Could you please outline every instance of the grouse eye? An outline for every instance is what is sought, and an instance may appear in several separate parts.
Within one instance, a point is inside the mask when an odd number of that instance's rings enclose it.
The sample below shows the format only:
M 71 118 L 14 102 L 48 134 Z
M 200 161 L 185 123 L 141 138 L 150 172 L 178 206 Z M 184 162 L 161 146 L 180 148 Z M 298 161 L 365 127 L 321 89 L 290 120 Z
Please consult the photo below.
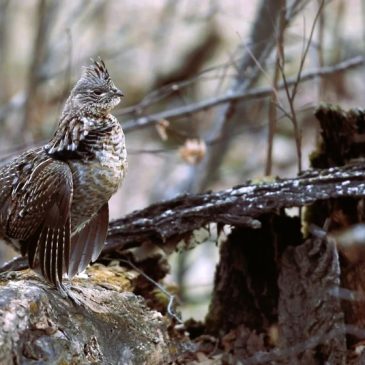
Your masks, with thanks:
M 95 90 L 94 89 L 93 94 L 100 96 L 102 93 L 103 95 L 103 91 L 99 90 Z

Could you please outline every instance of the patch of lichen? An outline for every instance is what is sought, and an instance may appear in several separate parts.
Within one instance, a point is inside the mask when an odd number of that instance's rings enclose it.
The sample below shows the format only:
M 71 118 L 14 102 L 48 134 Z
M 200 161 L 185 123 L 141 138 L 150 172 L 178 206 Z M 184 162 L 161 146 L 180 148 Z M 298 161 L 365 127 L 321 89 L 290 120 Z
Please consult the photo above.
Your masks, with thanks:
M 134 289 L 134 283 L 135 279 L 140 275 L 132 270 L 128 270 L 116 263 L 113 263 L 107 266 L 98 263 L 90 266 L 86 269 L 87 277 L 83 277 L 81 276 L 75 277 L 72 281 L 76 283 L 93 285 L 97 285 L 107 289 L 114 290 L 118 292 L 132 292 Z

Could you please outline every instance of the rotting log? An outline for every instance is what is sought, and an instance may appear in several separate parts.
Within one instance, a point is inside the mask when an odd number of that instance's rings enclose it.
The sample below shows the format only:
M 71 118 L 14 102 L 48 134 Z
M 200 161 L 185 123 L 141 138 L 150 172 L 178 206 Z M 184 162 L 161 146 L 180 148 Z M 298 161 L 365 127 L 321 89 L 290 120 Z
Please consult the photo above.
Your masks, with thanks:
M 259 228 L 261 224 L 257 218 L 263 214 L 274 212 L 284 208 L 301 207 L 320 201 L 350 197 L 355 198 L 365 198 L 365 161 L 349 166 L 319 170 L 309 170 L 297 178 L 287 179 L 278 179 L 270 183 L 248 184 L 238 186 L 218 192 L 209 192 L 201 194 L 186 194 L 165 202 L 154 204 L 142 210 L 132 213 L 121 219 L 116 220 L 110 223 L 107 243 L 102 253 L 102 257 L 110 254 L 117 255 L 119 251 L 144 244 L 154 244 L 167 249 L 172 245 L 174 249 L 180 240 L 188 237 L 194 230 L 213 222 L 235 226 L 245 226 L 253 228 Z
M 297 247 L 287 247 L 282 256 L 280 273 L 278 283 L 280 293 L 278 305 L 278 323 L 280 331 L 280 347 L 286 349 L 301 343 L 305 343 L 309 339 L 318 339 L 313 341 L 311 346 L 303 346 L 303 351 L 293 355 L 293 364 L 297 360 L 301 363 L 316 363 L 316 359 L 322 359 L 330 364 L 346 364 L 346 331 L 343 312 L 338 294 L 340 283 L 340 264 L 335 241 L 328 238 L 325 232 L 318 231 L 317 237 L 313 236 Z
M 111 223 L 106 246 L 99 261 L 122 260 L 138 257 L 143 269 L 156 279 L 161 279 L 169 270 L 164 256 L 188 243 L 194 231 L 213 223 L 232 226 L 232 231 L 221 247 L 221 259 L 217 268 L 213 298 L 204 330 L 217 339 L 213 348 L 206 347 L 210 351 L 224 351 L 223 361 L 228 364 L 243 360 L 245 364 L 268 364 L 276 361 L 281 364 L 322 363 L 328 361 L 332 364 L 360 363 L 361 356 L 351 358 L 347 333 L 357 338 L 365 338 L 361 327 L 365 320 L 362 299 L 355 303 L 340 301 L 342 289 L 353 291 L 364 288 L 362 274 L 365 260 L 360 260 L 354 265 L 341 247 L 340 255 L 328 234 L 363 222 L 365 189 L 364 137 L 365 123 L 364 113 L 360 110 L 345 112 L 337 108 L 323 106 L 315 113 L 321 122 L 322 143 L 312 158 L 314 168 L 295 178 L 255 184 L 249 183 L 218 192 L 181 196 L 169 201 L 155 204 Z M 100 329 L 116 323 L 117 331 L 135 333 L 157 364 L 165 364 L 176 356 L 184 363 L 183 351 L 177 344 L 182 338 L 175 339 L 167 329 L 165 319 L 146 307 L 132 294 L 123 294 L 101 276 L 95 281 L 75 282 L 76 292 L 87 308 L 74 313 L 69 304 L 50 288 L 31 276 L 26 283 L 15 273 L 1 274 L 1 287 L 7 294 L 1 294 L 3 315 L 19 321 L 19 329 L 25 323 L 29 324 L 29 334 L 12 343 L 12 354 L 27 354 L 28 358 L 47 356 L 38 354 L 38 347 L 28 349 L 25 343 L 37 344 L 38 338 L 21 343 L 21 339 L 49 332 L 53 338 L 67 334 L 65 342 L 82 362 L 91 352 L 95 359 L 106 354 L 108 344 L 103 342 L 108 334 Z M 39 318 L 40 330 L 31 319 L 33 304 L 20 305 L 20 318 L 10 297 L 30 299 L 27 295 L 38 303 L 35 308 L 44 308 L 44 316 L 50 315 L 50 326 Z M 95 339 L 82 333 L 82 339 L 73 341 L 73 332 L 64 331 L 63 322 L 74 323 L 82 327 L 90 321 L 92 329 L 97 335 Z M 306 207 L 304 226 L 296 219 L 285 216 L 285 208 Z M 112 346 L 126 349 L 123 354 L 136 347 L 121 337 Z M 135 357 L 130 364 L 138 364 L 145 354 L 131 351 Z M 312 222 L 321 228 L 325 224 L 327 230 L 309 229 Z M 278 328 L 279 337 L 270 335 L 270 330 Z M 10 332 L 2 334 L 3 339 L 17 329 L 10 326 Z M 125 302 L 125 297 L 129 298 L 132 309 Z M 114 301 L 119 311 L 114 313 Z M 137 317 L 140 312 L 148 317 Z M 118 321 L 127 318 L 127 324 Z M 74 314 L 80 322 L 73 320 Z M 66 311 L 69 322 L 64 318 Z M 59 307 L 62 311 L 54 314 Z
M 216 285 L 206 330 L 220 336 L 214 328 L 223 323 L 222 330 L 241 335 L 243 340 L 247 338 L 260 339 L 277 320 L 280 293 L 275 283 L 281 269 L 280 254 L 295 235 L 288 235 L 283 242 L 282 234 L 288 232 L 288 225 L 276 226 L 265 222 L 265 214 L 279 220 L 284 208 L 308 205 L 320 201 L 345 197 L 360 198 L 365 197 L 365 167 L 362 163 L 350 166 L 309 171 L 297 178 L 252 185 L 247 184 L 219 192 L 184 196 L 152 206 L 111 223 L 107 244 L 101 256 L 101 260 L 124 258 L 127 249 L 146 249 L 145 258 L 149 261 L 147 269 L 160 271 L 160 278 L 167 269 L 161 270 L 161 250 L 170 251 L 176 249 L 181 240 L 188 240 L 193 231 L 210 223 L 228 224 L 235 227 L 227 242 L 236 246 L 223 246 L 220 267 L 230 267 L 226 257 L 234 258 L 236 271 L 224 275 L 217 271 Z M 80 289 L 80 299 L 91 305 L 73 312 L 71 305 L 46 285 L 36 280 L 18 281 L 9 273 L 8 279 L 1 278 L 2 317 L 20 321 L 16 327 L 1 326 L 5 331 L 0 336 L 1 341 L 8 350 L 4 352 L 5 360 L 21 358 L 30 364 L 35 358 L 56 361 L 60 359 L 56 353 L 63 353 L 67 361 L 71 358 L 61 350 L 86 363 L 91 356 L 115 360 L 117 356 L 131 356 L 130 364 L 139 364 L 141 359 L 148 359 L 148 364 L 166 364 L 173 356 L 181 354 L 169 333 L 161 318 L 142 304 L 133 294 L 116 293 L 101 282 L 92 282 L 89 290 Z M 239 292 L 238 284 L 242 282 L 257 284 L 255 291 L 248 284 L 243 292 L 251 296 L 240 302 L 232 301 L 220 308 L 217 304 L 225 299 L 222 293 Z M 270 354 L 270 347 L 261 346 L 260 356 L 252 356 L 247 363 L 265 364 L 264 359 L 288 359 L 288 354 L 284 350 L 283 355 Z M 266 269 L 261 271 L 253 263 L 260 263 L 260 251 L 256 236 L 261 236 L 262 247 L 267 254 L 260 265 Z M 242 348 L 232 347 L 234 362 L 243 355 Z M 240 267 L 239 257 L 251 261 L 246 272 Z M 301 244 L 299 225 L 297 221 L 296 237 L 291 244 Z M 37 328 L 36 322 L 43 326 L 48 315 L 50 325 L 45 330 Z M 308 348 L 299 347 L 298 352 L 291 355 L 293 357 L 305 352 Z M 113 348 L 126 349 L 121 353 L 108 350 L 111 344 Z M 245 310 L 238 316 L 227 316 L 227 313 L 239 313 L 241 308 Z M 223 278 L 226 282 L 230 292 L 224 292 Z M 149 256 L 150 251 L 155 254 L 153 246 L 158 248 L 156 256 Z M 106 331 L 115 324 L 115 334 Z M 333 356 L 341 356 L 328 351 L 328 360 Z M 116 342 L 104 341 L 113 335 Z M 128 341 L 124 342 L 123 333 L 128 333 Z M 278 242 L 277 253 L 271 244 Z M 32 308 L 37 308 L 36 317 L 31 312 Z M 254 327 L 262 334 L 257 338 Z M 321 346 L 320 339 L 312 347 Z M 248 324 L 243 331 L 237 329 Z M 58 347 L 60 337 L 63 348 Z M 236 234 L 237 240 L 229 241 Z M 75 323 L 79 330 L 74 333 Z M 346 333 L 342 333 L 341 344 Z M 238 273 L 237 281 L 232 279 Z M 251 243 L 246 239 L 252 237 Z M 136 342 L 130 343 L 132 337 Z
M 311 165 L 315 168 L 331 168 L 337 166 L 344 166 L 358 163 L 365 160 L 365 110 L 360 108 L 345 110 L 336 105 L 321 105 L 315 113 L 320 125 L 321 140 L 316 149 L 311 156 Z M 345 288 L 353 297 L 342 301 L 342 307 L 344 311 L 346 324 L 364 328 L 365 324 L 365 257 L 364 250 L 365 236 L 356 243 L 356 239 L 352 237 L 353 243 L 349 242 L 344 246 L 339 236 L 337 242 L 339 248 L 341 268 L 340 274 L 341 280 L 341 287 Z M 355 194 L 341 199 L 333 199 L 317 202 L 306 210 L 306 221 L 321 226 L 327 220 L 327 232 L 338 237 L 337 232 L 347 232 L 347 236 L 353 236 L 352 231 L 365 222 L 365 202 L 363 197 Z M 349 345 L 358 342 L 358 336 L 348 336 Z
M 224 334 L 242 324 L 261 333 L 266 331 L 277 322 L 278 300 L 279 292 L 277 284 L 280 266 L 280 257 L 284 248 L 291 244 L 300 244 L 302 240 L 300 229 L 300 222 L 298 218 L 289 217 L 283 214 L 266 214 L 259 217 L 262 225 L 258 230 L 247 227 L 235 227 L 220 247 L 220 261 L 216 269 L 213 295 L 206 321 L 206 332 L 216 335 Z
M 149 364 L 153 365 L 169 363 L 177 347 L 168 335 L 168 322 L 160 313 L 147 308 L 142 298 L 131 293 L 133 273 L 126 274 L 124 269 L 116 267 L 108 268 L 98 265 L 88 270 L 89 277 L 87 280 L 79 278 L 73 281 L 72 292 L 81 305 L 74 305 L 70 300 L 66 299 L 28 270 L 21 272 L 11 272 L 0 276 L 0 364 Z

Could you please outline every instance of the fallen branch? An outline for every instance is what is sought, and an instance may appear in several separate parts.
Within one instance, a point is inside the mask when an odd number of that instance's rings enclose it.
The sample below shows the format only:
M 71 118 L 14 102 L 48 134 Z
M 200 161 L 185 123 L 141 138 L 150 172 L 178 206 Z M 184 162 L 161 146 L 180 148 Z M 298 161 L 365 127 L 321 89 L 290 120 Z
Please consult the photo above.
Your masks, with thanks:
M 163 244 L 172 241 L 177 242 L 196 229 L 203 227 L 212 222 L 223 224 L 259 227 L 261 223 L 255 219 L 265 213 L 274 212 L 282 208 L 301 207 L 318 201 L 346 197 L 359 198 L 365 196 L 365 163 L 351 166 L 309 171 L 296 178 L 280 180 L 270 183 L 240 185 L 220 192 L 210 192 L 195 195 L 186 194 L 165 202 L 155 204 L 110 223 L 107 245 L 103 251 L 102 256 L 118 250 L 138 246 L 144 243 Z

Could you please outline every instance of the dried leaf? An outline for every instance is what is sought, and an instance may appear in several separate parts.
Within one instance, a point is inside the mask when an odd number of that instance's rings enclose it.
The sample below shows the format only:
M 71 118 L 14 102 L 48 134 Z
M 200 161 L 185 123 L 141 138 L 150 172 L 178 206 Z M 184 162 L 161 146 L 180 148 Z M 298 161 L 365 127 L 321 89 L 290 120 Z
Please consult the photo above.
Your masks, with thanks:
M 182 147 L 180 147 L 179 152 L 181 158 L 186 162 L 190 164 L 196 164 L 200 162 L 204 157 L 206 153 L 206 146 L 205 142 L 201 139 L 187 139 Z
M 158 133 L 160 137 L 163 141 L 166 141 L 168 138 L 167 129 L 168 129 L 170 125 L 169 121 L 162 119 L 158 121 L 158 122 L 155 126 Z

